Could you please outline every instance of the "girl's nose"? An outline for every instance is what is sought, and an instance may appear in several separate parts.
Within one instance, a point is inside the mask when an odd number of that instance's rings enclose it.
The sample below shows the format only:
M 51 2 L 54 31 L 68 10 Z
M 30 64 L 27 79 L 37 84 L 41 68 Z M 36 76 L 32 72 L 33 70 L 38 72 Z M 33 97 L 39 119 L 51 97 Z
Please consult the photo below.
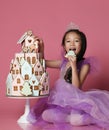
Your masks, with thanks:
M 74 44 L 73 40 L 70 44 L 72 47 Z

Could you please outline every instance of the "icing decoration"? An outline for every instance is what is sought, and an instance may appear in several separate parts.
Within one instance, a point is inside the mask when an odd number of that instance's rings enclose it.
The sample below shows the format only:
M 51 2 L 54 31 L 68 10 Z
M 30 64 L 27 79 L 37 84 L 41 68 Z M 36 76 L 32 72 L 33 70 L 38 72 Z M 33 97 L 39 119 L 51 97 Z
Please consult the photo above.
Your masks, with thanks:
M 21 93 L 26 96 L 31 95 L 32 95 L 32 93 L 28 82 L 25 82 L 22 89 Z
M 74 51 L 70 50 L 65 56 L 67 58 L 69 57 L 67 56 L 72 56 L 76 57 L 76 53 L 75 55 Z

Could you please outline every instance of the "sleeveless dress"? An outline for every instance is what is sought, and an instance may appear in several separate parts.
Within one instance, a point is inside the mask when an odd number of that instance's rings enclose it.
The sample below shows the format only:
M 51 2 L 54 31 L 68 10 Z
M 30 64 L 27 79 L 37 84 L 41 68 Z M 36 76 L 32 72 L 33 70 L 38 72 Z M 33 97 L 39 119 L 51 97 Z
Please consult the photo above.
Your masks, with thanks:
M 94 124 L 101 127 L 105 128 L 109 128 L 109 92 L 106 90 L 102 90 L 96 89 L 88 91 L 84 91 L 76 87 L 69 83 L 64 80 L 65 71 L 66 63 L 67 65 L 67 60 L 63 60 L 63 62 L 60 69 L 61 75 L 60 73 L 60 78 L 56 81 L 55 85 L 52 90 L 51 89 L 50 95 L 48 98 L 40 99 L 38 101 L 34 107 L 32 108 L 30 113 L 28 116 L 28 120 L 36 124 L 37 125 L 38 120 L 42 120 L 42 116 L 41 118 L 42 113 L 46 110 L 53 110 L 53 115 L 56 115 L 55 117 L 58 118 L 52 121 L 54 124 L 65 123 L 64 125 L 70 123 L 65 120 L 66 116 L 67 115 L 74 114 L 78 114 L 83 115 L 83 124 L 84 126 L 86 120 L 89 120 L 88 124 L 85 125 L 87 125 Z M 95 60 L 92 59 L 94 58 L 87 58 L 83 60 L 79 62 L 78 62 L 77 66 L 78 70 L 79 71 L 84 64 L 89 64 L 90 66 L 90 72 L 88 73 L 94 72 L 96 69 L 96 64 Z M 51 117 L 50 118 L 54 118 L 54 116 L 52 117 L 52 113 L 47 115 Z

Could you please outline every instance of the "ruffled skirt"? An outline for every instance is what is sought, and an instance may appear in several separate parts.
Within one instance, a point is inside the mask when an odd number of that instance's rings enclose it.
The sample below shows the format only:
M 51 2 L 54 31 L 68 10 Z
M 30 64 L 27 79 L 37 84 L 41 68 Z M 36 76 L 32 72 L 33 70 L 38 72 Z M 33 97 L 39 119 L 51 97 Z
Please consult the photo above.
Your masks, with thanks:
M 51 92 L 49 97 L 44 99 L 39 100 L 31 111 L 29 115 L 29 119 L 33 122 L 39 118 L 41 118 L 41 114 L 44 113 L 42 112 L 48 109 L 54 109 L 53 113 L 58 116 L 59 118 L 58 122 L 64 122 L 63 119 L 63 115 L 61 114 L 60 114 L 60 118 L 58 115 L 59 115 L 59 111 L 67 114 L 72 114 L 72 115 L 76 113 L 80 114 L 84 116 L 84 121 L 87 120 L 87 116 L 84 115 L 88 115 L 91 120 L 92 121 L 88 123 L 90 124 L 94 124 L 100 126 L 100 127 L 109 128 L 109 92 L 105 90 L 99 90 L 97 89 L 85 92 L 66 82 L 65 81 L 64 79 L 59 79 L 56 83 L 56 84 L 52 91 Z M 58 123 L 54 121 L 53 123 Z M 47 115 L 50 116 L 52 115 Z M 62 119 L 61 116 L 61 115 L 62 115 Z

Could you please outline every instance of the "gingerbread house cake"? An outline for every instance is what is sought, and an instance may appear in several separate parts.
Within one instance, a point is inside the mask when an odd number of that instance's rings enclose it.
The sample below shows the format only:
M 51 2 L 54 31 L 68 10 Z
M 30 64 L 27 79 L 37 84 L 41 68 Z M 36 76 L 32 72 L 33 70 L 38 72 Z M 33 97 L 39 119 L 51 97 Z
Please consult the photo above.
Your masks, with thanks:
M 6 84 L 7 92 L 7 96 L 17 96 L 22 97 L 26 96 L 33 97 L 33 96 L 40 97 L 49 95 L 49 77 L 45 67 L 45 60 L 41 57 L 41 53 L 39 51 L 39 46 L 38 46 L 40 41 L 39 40 L 36 36 L 33 35 L 32 31 L 26 31 L 23 36 L 19 39 L 18 43 L 22 45 L 22 50 L 20 53 L 16 53 L 15 56 L 14 60 L 13 58 L 10 64 L 10 71 L 7 77 Z

